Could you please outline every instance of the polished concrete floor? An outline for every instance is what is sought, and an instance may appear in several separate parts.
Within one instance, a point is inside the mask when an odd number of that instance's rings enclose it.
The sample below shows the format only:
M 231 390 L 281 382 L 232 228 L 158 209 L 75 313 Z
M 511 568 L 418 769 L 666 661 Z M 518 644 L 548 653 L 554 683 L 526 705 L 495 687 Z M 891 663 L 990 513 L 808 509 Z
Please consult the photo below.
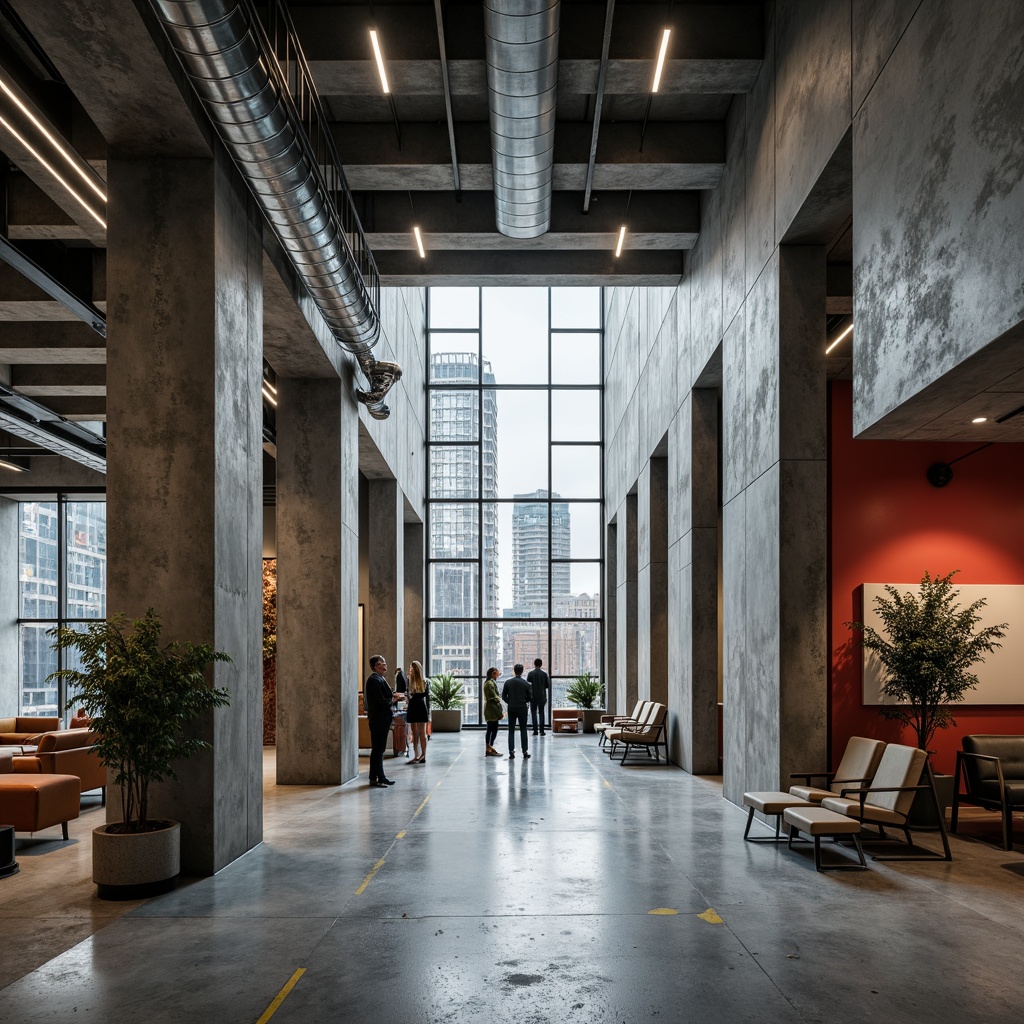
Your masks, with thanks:
M 954 863 L 875 863 L 865 872 L 814 873 L 810 850 L 742 843 L 745 812 L 721 799 L 718 780 L 695 778 L 668 767 L 621 767 L 600 754 L 591 737 L 549 736 L 534 740 L 531 760 L 483 759 L 481 733 L 435 736 L 424 767 L 389 759 L 390 789 L 369 789 L 363 777 L 341 788 L 275 787 L 271 751 L 267 753 L 266 842 L 216 876 L 183 884 L 173 893 L 140 905 L 101 904 L 88 886 L 88 833 L 102 813 L 90 810 L 73 826 L 71 842 L 19 841 L 20 874 L 0 882 L 4 929 L 0 961 L 0 1021 L 216 1022 L 335 1022 L 631 1022 L 642 1019 L 705 1022 L 1019 1022 L 1024 1015 L 1024 857 L 972 839 L 953 839 Z M 971 815 L 966 829 L 974 836 L 999 836 L 994 817 Z

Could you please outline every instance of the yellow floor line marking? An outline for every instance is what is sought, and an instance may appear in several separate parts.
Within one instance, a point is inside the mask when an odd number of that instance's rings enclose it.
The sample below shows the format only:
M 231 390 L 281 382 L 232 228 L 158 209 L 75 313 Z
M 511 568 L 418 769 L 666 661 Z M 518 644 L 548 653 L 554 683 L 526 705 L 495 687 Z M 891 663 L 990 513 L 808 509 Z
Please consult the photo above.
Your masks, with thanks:
M 610 782 L 606 779 L 603 782 L 604 787 L 610 790 L 613 788 Z
M 671 908 L 657 908 L 647 911 L 649 915 L 661 916 L 678 915 L 679 911 Z
M 381 867 L 385 863 L 386 857 L 381 857 L 376 863 L 356 891 L 355 895 L 362 895 L 370 882 Z
M 266 1024 L 273 1016 L 294 987 L 298 980 L 305 972 L 307 968 L 299 968 L 294 973 L 289 980 L 282 988 L 263 1014 L 255 1024 Z
M 719 915 L 713 908 L 708 908 L 706 911 L 700 914 L 696 915 L 699 919 L 703 920 L 710 924 L 723 924 L 724 920 Z
M 405 837 L 407 833 L 406 834 L 406 830 L 403 830 L 396 834 L 396 839 L 401 839 Z

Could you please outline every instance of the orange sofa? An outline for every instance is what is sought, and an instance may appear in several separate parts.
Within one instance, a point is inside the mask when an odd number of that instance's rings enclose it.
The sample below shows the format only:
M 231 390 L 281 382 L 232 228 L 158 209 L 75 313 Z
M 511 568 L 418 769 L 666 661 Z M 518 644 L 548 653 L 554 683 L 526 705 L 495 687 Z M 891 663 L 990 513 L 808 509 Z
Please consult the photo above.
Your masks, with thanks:
M 80 779 L 70 775 L 12 774 L 14 757 L 8 753 L 0 752 L 0 821 L 14 827 L 15 831 L 34 833 L 58 824 L 62 826 L 63 839 L 68 839 L 68 821 L 79 818 L 80 792 Z
M 93 747 L 98 737 L 90 729 L 70 729 L 47 733 L 40 737 L 35 754 L 13 757 L 14 774 L 70 775 L 79 778 L 81 792 L 97 789 L 104 789 L 106 785 L 106 771 Z
M 61 721 L 59 717 L 13 717 L 11 718 L 0 718 L 0 745 L 10 744 L 15 745 L 36 743 L 40 734 L 56 731 L 61 728 Z

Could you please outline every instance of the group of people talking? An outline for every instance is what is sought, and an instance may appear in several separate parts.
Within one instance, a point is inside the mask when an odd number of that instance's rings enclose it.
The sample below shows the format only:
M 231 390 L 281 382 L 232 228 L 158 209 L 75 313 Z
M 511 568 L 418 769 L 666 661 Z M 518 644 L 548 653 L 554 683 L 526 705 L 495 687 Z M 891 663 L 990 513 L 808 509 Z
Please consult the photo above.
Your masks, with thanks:
M 408 678 L 398 669 L 393 690 L 384 675 L 388 670 L 386 658 L 380 654 L 370 658 L 371 673 L 364 684 L 363 694 L 371 741 L 369 782 L 372 787 L 385 788 L 395 783 L 384 775 L 383 758 L 396 705 L 405 701 L 405 719 L 410 730 L 414 754 L 411 764 L 424 764 L 426 760 L 427 726 L 430 716 L 429 689 L 420 661 L 411 661 Z M 524 666 L 517 663 L 499 694 L 497 682 L 500 674 L 497 668 L 488 669 L 484 690 L 483 716 L 486 723 L 485 756 L 503 756 L 494 746 L 501 721 L 508 713 L 509 758 L 515 758 L 515 729 L 519 726 L 521 754 L 525 758 L 530 758 L 527 713 L 532 712 L 533 735 L 546 735 L 546 707 L 551 684 L 541 658 L 537 658 L 529 675 L 523 679 Z

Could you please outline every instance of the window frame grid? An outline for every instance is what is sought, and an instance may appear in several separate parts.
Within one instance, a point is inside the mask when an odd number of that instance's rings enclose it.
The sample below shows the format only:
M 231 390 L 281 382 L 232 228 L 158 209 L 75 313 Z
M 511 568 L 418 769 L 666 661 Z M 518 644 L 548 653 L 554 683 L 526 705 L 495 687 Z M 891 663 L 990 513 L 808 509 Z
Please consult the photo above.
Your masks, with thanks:
M 552 327 L 552 289 L 547 287 L 547 369 L 545 385 L 484 383 L 484 348 L 483 287 L 477 288 L 477 326 L 473 328 L 447 328 L 431 325 L 431 290 L 427 288 L 426 347 L 427 441 L 425 445 L 426 533 L 430 537 L 433 506 L 474 502 L 481 508 L 477 520 L 477 557 L 454 559 L 428 556 L 425 577 L 425 632 L 427 649 L 424 660 L 432 673 L 433 657 L 430 648 L 431 625 L 436 622 L 462 622 L 474 628 L 477 655 L 480 660 L 477 682 L 477 707 L 483 709 L 483 684 L 488 666 L 483 663 L 485 626 L 506 625 L 521 621 L 543 621 L 546 626 L 547 669 L 551 668 L 552 625 L 559 623 L 597 623 L 597 638 L 602 660 L 606 640 L 603 602 L 596 617 L 584 618 L 554 615 L 550 568 L 555 565 L 590 564 L 598 566 L 599 581 L 603 582 L 606 557 L 606 532 L 603 527 L 605 502 L 605 411 L 603 398 L 605 389 L 605 314 L 604 289 L 599 290 L 599 327 Z M 499 392 L 534 391 L 547 391 L 547 560 L 549 568 L 546 618 L 522 620 L 512 617 L 484 615 L 486 587 L 484 576 L 487 553 L 484 543 L 484 504 L 515 506 L 516 498 L 484 495 L 484 445 L 485 391 Z M 599 452 L 598 496 L 558 499 L 558 504 L 590 504 L 599 506 L 598 558 L 553 558 L 552 448 L 557 447 L 595 446 Z M 430 568 L 434 563 L 455 561 L 477 564 L 478 616 L 461 619 L 433 615 L 432 578 Z M 433 390 L 474 391 L 480 393 L 476 441 L 433 441 L 429 407 Z M 432 497 L 431 450 L 434 445 L 475 447 L 480 452 L 477 462 L 477 498 Z M 599 395 L 599 441 L 551 441 L 553 391 L 597 391 Z M 599 348 L 599 383 L 552 384 L 552 337 L 557 334 L 596 335 Z M 450 335 L 476 335 L 477 382 L 432 381 L 430 362 L 432 356 L 431 335 L 435 333 Z M 475 676 L 452 673 L 465 684 Z M 469 728 L 483 728 L 484 722 L 468 724 Z M 576 677 L 551 675 L 552 681 Z M 597 665 L 597 676 L 603 676 L 603 663 Z

